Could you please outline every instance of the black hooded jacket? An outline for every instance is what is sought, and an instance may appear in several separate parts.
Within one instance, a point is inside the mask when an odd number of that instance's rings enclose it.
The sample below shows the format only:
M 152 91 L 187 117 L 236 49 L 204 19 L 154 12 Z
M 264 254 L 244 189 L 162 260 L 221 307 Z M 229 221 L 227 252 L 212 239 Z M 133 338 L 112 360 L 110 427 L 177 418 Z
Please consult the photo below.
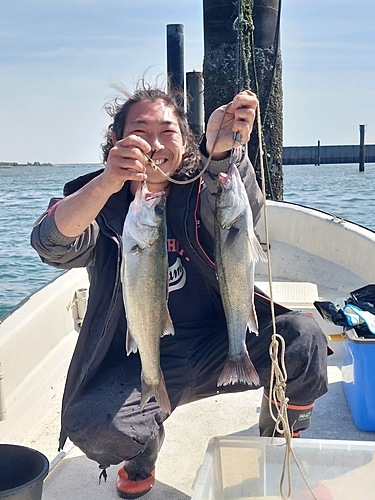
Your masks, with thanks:
M 86 267 L 89 275 L 90 289 L 87 310 L 69 369 L 63 399 L 62 414 L 78 393 L 88 382 L 96 372 L 108 350 L 123 310 L 123 304 L 120 274 L 120 266 L 122 257 L 121 236 L 125 217 L 133 197 L 129 189 L 129 183 L 125 183 L 124 187 L 118 192 L 113 194 L 91 225 L 78 238 L 67 238 L 59 232 L 54 221 L 53 208 L 43 214 L 35 224 L 31 237 L 31 243 L 43 261 L 53 266 L 64 269 L 79 267 Z M 172 184 L 167 201 L 167 218 L 175 236 L 193 264 L 201 273 L 214 304 L 221 308 L 221 302 L 213 257 L 213 212 L 217 173 L 228 169 L 229 159 L 218 161 L 212 161 L 203 177 L 189 184 L 183 185 Z M 240 150 L 240 159 L 236 162 L 248 193 L 255 223 L 259 218 L 263 202 L 253 168 L 245 152 Z M 64 187 L 64 196 L 74 193 L 103 171 L 99 170 L 71 181 Z M 258 293 L 256 299 L 257 312 L 261 307 L 269 315 L 269 301 Z M 60 448 L 64 445 L 66 435 L 63 428 L 60 439 Z M 207 159 L 203 154 L 202 163 L 206 163 Z M 280 312 L 287 311 L 284 307 Z

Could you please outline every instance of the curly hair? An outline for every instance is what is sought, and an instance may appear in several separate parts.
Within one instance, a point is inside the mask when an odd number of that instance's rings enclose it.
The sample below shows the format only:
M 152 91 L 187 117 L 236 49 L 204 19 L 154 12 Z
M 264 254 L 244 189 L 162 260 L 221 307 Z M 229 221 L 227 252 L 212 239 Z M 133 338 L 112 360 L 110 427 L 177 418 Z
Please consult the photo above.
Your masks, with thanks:
M 130 108 L 136 103 L 147 100 L 152 101 L 161 100 L 169 107 L 173 110 L 177 118 L 183 141 L 186 142 L 186 147 L 181 163 L 175 172 L 173 177 L 177 179 L 187 179 L 195 174 L 199 166 L 199 151 L 195 134 L 191 130 L 189 126 L 186 114 L 183 107 L 184 97 L 183 92 L 173 89 L 166 92 L 159 88 L 150 86 L 142 79 L 137 85 L 133 94 L 124 89 L 117 88 L 124 95 L 121 97 L 116 97 L 112 102 L 105 105 L 105 109 L 109 116 L 113 117 L 113 122 L 109 125 L 105 135 L 105 142 L 101 145 L 103 156 L 103 164 L 107 162 L 109 152 L 114 145 L 112 140 L 113 134 L 117 139 L 122 138 L 125 124 Z

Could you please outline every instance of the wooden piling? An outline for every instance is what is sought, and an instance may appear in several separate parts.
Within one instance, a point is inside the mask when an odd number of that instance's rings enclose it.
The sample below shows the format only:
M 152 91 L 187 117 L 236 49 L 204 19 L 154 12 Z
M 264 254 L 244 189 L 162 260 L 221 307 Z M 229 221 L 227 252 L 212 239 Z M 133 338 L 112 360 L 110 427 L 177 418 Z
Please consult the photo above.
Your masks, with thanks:
M 321 159 L 320 156 L 320 140 L 318 140 L 317 148 L 317 152 L 315 165 L 318 166 L 320 166 Z
M 167 71 L 169 82 L 169 89 L 170 87 L 184 91 L 185 87 L 184 82 L 184 26 L 181 24 L 167 24 Z
M 188 96 L 187 101 L 187 114 L 189 123 L 192 130 L 199 138 L 202 134 L 204 129 L 204 124 L 203 87 L 203 73 L 194 71 L 186 73 L 186 88 Z
M 360 144 L 359 163 L 359 170 L 360 172 L 364 172 L 365 168 L 365 125 L 359 125 L 360 133 Z

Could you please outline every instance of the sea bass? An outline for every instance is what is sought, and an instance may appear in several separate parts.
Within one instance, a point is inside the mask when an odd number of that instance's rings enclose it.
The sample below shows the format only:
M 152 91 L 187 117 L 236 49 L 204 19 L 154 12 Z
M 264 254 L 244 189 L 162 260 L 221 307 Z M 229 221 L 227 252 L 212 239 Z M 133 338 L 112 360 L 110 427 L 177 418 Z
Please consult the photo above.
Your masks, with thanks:
M 160 364 L 160 338 L 166 334 L 174 334 L 174 330 L 167 306 L 167 289 L 168 267 L 167 253 L 166 198 L 164 190 L 149 192 L 145 183 L 141 183 L 136 192 L 135 197 L 129 208 L 124 224 L 122 237 L 123 253 L 121 271 L 124 304 L 128 327 L 126 342 L 127 354 L 139 351 L 142 368 L 141 378 L 142 384 L 140 407 L 141 411 L 153 395 L 161 408 L 167 413 L 171 413 L 171 408 Z
M 217 382 L 218 386 L 233 384 L 240 382 L 252 385 L 260 385 L 259 377 L 247 351 L 245 340 L 247 330 L 258 334 L 258 325 L 254 302 L 254 271 L 255 263 L 260 260 L 266 261 L 266 256 L 253 230 L 253 219 L 251 209 L 245 188 L 237 168 L 234 164 L 230 164 L 227 174 L 220 173 L 218 177 L 218 193 L 216 198 L 215 215 L 215 255 L 217 275 L 227 323 L 229 346 L 227 361 Z

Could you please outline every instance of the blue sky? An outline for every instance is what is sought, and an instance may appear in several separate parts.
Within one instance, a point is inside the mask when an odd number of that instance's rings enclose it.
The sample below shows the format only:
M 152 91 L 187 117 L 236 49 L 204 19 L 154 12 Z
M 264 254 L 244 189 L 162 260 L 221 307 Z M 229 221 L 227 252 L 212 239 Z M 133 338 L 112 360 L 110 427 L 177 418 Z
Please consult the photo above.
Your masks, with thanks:
M 109 120 L 102 106 L 116 93 L 110 85 L 120 81 L 132 90 L 135 82 L 148 67 L 150 78 L 166 72 L 166 24 L 183 23 L 185 36 L 185 71 L 201 70 L 203 54 L 203 27 L 202 0 L 140 0 L 133 2 L 122 0 L 14 0 L 2 4 L 0 26 L 0 161 L 70 163 L 99 162 L 102 137 Z M 371 0 L 283 0 L 281 41 L 282 45 L 284 93 L 284 145 L 311 145 L 320 140 L 322 144 L 350 144 L 359 142 L 359 124 L 366 124 L 366 143 L 375 143 L 375 3 Z

